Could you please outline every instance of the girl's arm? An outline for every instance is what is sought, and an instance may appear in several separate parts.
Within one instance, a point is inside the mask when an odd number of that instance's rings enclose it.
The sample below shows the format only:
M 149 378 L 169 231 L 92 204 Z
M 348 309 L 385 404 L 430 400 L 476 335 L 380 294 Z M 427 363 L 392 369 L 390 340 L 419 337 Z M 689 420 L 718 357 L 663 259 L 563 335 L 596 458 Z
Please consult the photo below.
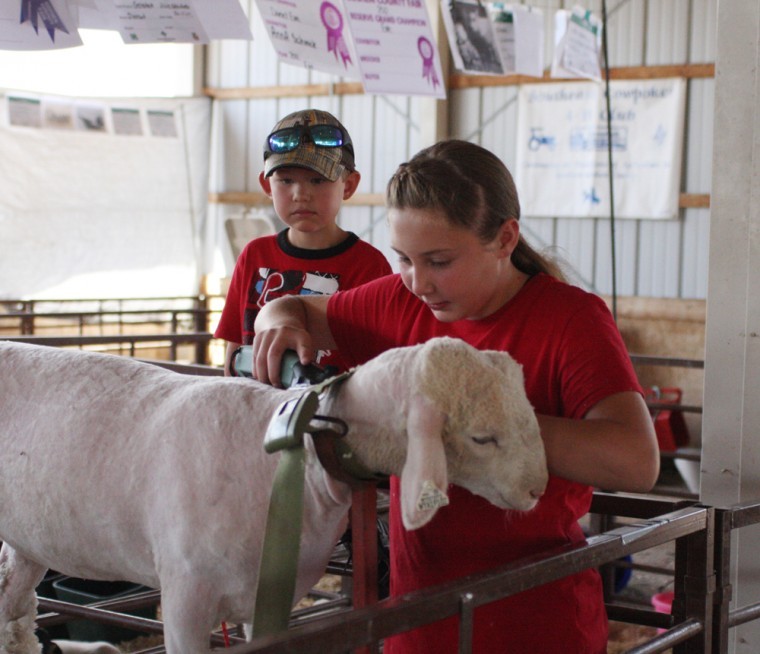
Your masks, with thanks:
M 606 398 L 590 409 L 583 420 L 577 420 L 541 415 L 537 415 L 545 445 L 549 471 L 554 475 L 609 491 L 638 492 L 647 492 L 655 485 L 659 472 L 659 451 L 652 419 L 641 395 L 635 392 L 621 392 Z
M 312 363 L 318 350 L 334 349 L 336 345 L 330 330 L 327 318 L 327 304 L 330 296 L 294 296 L 282 297 L 267 303 L 258 314 L 254 326 L 255 335 L 253 343 L 253 368 L 255 379 L 276 386 L 280 385 L 280 364 L 284 351 L 291 348 L 297 352 L 302 363 Z

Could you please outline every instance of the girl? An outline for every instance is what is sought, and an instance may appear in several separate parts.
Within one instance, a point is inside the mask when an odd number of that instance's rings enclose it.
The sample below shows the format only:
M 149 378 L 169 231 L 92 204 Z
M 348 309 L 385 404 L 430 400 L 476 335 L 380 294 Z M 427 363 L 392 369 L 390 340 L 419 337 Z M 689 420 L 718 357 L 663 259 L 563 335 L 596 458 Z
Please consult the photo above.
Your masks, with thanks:
M 399 258 L 400 273 L 327 298 L 285 298 L 267 305 L 257 319 L 254 346 L 255 375 L 262 381 L 279 384 L 279 360 L 285 348 L 295 349 L 304 363 L 311 360 L 316 349 L 338 347 L 352 364 L 358 364 L 391 347 L 415 344 L 442 335 L 460 338 L 478 348 L 507 351 L 523 366 L 527 393 L 537 413 L 551 477 L 545 494 L 532 512 L 522 514 L 502 510 L 456 486 L 449 488 L 450 505 L 440 510 L 432 522 L 413 532 L 404 531 L 399 513 L 397 479 L 391 484 L 391 593 L 397 595 L 499 566 L 552 547 L 584 541 L 578 519 L 588 512 L 593 488 L 646 493 L 655 483 L 659 469 L 658 449 L 652 423 L 622 339 L 605 304 L 598 297 L 564 282 L 556 266 L 533 250 L 520 235 L 518 198 L 510 172 L 496 156 L 478 145 L 452 139 L 429 147 L 398 168 L 386 187 L 391 243 Z M 482 607 L 475 611 L 473 652 L 481 654 L 602 654 L 606 652 L 607 624 L 600 580 L 595 569 L 583 572 Z M 458 623 L 455 617 L 388 639 L 383 650 L 391 654 L 439 654 L 457 651 Z

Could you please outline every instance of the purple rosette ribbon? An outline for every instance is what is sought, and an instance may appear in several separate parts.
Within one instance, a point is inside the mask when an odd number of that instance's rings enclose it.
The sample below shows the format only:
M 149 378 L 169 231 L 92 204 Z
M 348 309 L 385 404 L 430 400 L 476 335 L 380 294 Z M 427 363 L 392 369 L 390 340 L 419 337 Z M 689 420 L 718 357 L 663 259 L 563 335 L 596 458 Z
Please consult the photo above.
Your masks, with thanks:
M 29 21 L 36 33 L 39 33 L 39 21 L 41 20 L 52 41 L 55 42 L 55 31 L 56 29 L 68 34 L 69 32 L 50 0 L 22 0 L 21 4 L 20 25 Z
M 333 52 L 336 58 L 340 56 L 345 68 L 348 63 L 352 63 L 349 51 L 342 35 L 342 31 L 344 23 L 342 15 L 338 8 L 330 2 L 325 1 L 321 3 L 320 12 L 321 19 L 327 31 L 327 45 L 328 51 Z
M 436 73 L 434 62 L 434 55 L 435 51 L 431 42 L 424 36 L 420 36 L 418 40 L 418 51 L 423 61 L 422 75 L 435 89 L 440 82 Z

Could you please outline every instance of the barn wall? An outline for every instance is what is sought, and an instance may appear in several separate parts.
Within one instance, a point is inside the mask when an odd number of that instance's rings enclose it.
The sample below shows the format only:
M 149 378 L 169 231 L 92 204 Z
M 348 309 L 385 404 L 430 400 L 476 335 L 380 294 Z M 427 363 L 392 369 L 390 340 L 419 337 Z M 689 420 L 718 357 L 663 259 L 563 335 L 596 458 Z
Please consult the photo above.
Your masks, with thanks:
M 297 85 L 341 82 L 332 76 L 278 63 L 253 0 L 242 0 L 253 28 L 254 42 L 215 42 L 209 50 L 206 86 L 212 89 L 265 89 L 262 97 L 215 101 L 211 192 L 259 192 L 257 177 L 261 166 L 261 147 L 266 134 L 279 117 L 298 108 L 313 106 L 329 109 L 347 124 L 356 145 L 359 168 L 363 175 L 359 193 L 382 194 L 385 183 L 397 165 L 430 141 L 428 126 L 440 119 L 436 102 L 423 98 L 334 93 L 325 95 L 276 97 L 269 87 L 293 89 Z M 616 220 L 615 233 L 617 295 L 659 298 L 704 299 L 706 295 L 709 208 L 682 208 L 676 220 Z M 714 62 L 717 0 L 611 0 L 607 3 L 610 62 L 612 67 L 680 65 Z M 515 161 L 516 98 L 518 86 L 504 85 L 449 90 L 443 114 L 449 118 L 431 131 L 474 141 L 494 150 L 510 167 Z M 524 233 L 536 246 L 551 248 L 573 268 L 580 284 L 603 294 L 613 293 L 609 220 L 601 219 L 539 218 L 523 216 Z M 688 79 L 687 104 L 681 193 L 710 194 L 713 78 Z M 233 263 L 223 226 L 227 216 L 259 211 L 271 212 L 271 207 L 212 202 L 207 238 L 206 269 L 220 278 L 230 274 Z M 384 209 L 380 206 L 346 207 L 340 221 L 394 258 L 388 247 Z M 576 0 L 527 0 L 524 4 L 543 8 L 546 24 L 546 62 L 551 62 L 554 9 L 574 7 Z M 601 17 L 601 0 L 589 0 L 583 4 Z M 437 18 L 439 2 L 429 1 L 432 17 Z M 439 39 L 439 49 L 447 58 L 447 44 Z
M 636 355 L 705 361 L 705 334 L 706 304 L 704 300 L 677 300 L 658 298 L 622 297 L 617 299 L 617 322 L 629 352 Z M 652 365 L 637 365 L 636 370 L 642 387 L 677 388 L 682 391 L 681 404 L 699 407 L 703 405 L 704 370 L 699 368 Z M 690 436 L 690 445 L 699 445 L 702 423 L 701 414 L 686 412 L 684 416 Z M 605 297 L 611 307 L 611 298 Z

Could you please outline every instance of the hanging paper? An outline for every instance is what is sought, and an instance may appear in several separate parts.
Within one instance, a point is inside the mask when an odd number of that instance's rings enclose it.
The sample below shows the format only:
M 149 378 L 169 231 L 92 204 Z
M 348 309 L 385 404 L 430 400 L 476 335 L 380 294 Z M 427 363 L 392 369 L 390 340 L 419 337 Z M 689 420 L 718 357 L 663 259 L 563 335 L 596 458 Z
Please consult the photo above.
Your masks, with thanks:
M 255 0 L 271 42 L 280 60 L 292 64 L 352 79 L 358 79 L 360 75 L 356 62 L 356 56 L 343 4 L 340 0 L 290 0 L 286 3 L 275 0 Z
M 140 110 L 136 108 L 126 107 L 111 107 L 111 117 L 114 134 L 129 136 L 141 136 L 143 132 L 142 120 Z
M 445 90 L 439 58 L 424 0 L 387 0 L 377 2 L 373 0 L 344 0 L 356 50 L 361 77 L 365 92 L 383 94 L 425 95 L 444 98 Z
M 42 127 L 47 129 L 74 130 L 75 126 L 74 103 L 72 99 L 68 98 L 52 97 L 42 97 L 41 101 L 42 119 Z
M 248 19 L 239 0 L 186 0 L 182 2 L 164 3 L 169 5 L 167 10 L 182 9 L 193 12 L 196 21 L 200 24 L 207 39 L 230 39 L 253 40 Z M 80 28 L 93 29 L 105 29 L 121 31 L 125 13 L 116 9 L 114 0 L 76 0 L 79 4 L 78 11 Z M 196 42 L 192 35 L 195 30 L 191 29 L 187 34 L 187 42 Z M 141 42 L 149 42 L 149 35 L 144 31 Z M 135 9 L 142 8 L 146 3 L 142 2 L 132 6 Z M 163 12 L 170 20 L 175 21 L 167 12 Z M 165 42 L 166 38 L 160 38 L 158 42 Z
M 195 11 L 209 39 L 228 39 L 249 40 L 253 39 L 248 18 L 243 10 L 239 0 L 193 0 Z
M 23 24 L 28 21 L 34 29 L 35 33 L 39 33 L 39 28 L 43 27 L 50 37 L 51 41 L 55 41 L 55 36 L 56 30 L 65 33 L 70 33 L 68 29 L 53 5 L 50 0 L 21 0 L 21 8 L 20 23 Z
M 118 27 L 123 41 L 127 44 L 150 43 L 208 43 L 208 38 L 190 0 L 173 2 L 145 2 L 141 0 L 113 0 L 117 13 Z
M 104 133 L 108 131 L 106 123 L 106 116 L 107 106 L 103 103 L 98 103 L 91 101 L 79 101 L 74 104 L 75 124 L 76 130 L 91 132 L 100 132 Z
M 0 2 L 0 48 L 8 50 L 42 50 L 66 48 L 83 45 L 75 23 L 69 11 L 66 0 L 25 0 L 10 2 Z
M 146 112 L 149 129 L 152 136 L 178 138 L 178 133 L 175 118 L 175 112 L 172 110 L 164 110 L 150 109 Z
M 39 98 L 27 96 L 10 95 L 6 97 L 6 103 L 8 115 L 8 124 L 12 126 L 21 127 L 42 128 L 42 119 L 41 102 Z
M 458 70 L 468 73 L 503 75 L 504 71 L 492 24 L 486 9 L 479 1 L 461 0 L 441 0 L 442 16 L 447 35 L 454 64 Z
M 505 75 L 512 73 L 536 77 L 542 77 L 544 66 L 544 34 L 543 13 L 538 9 L 521 5 L 515 5 L 502 2 L 492 2 L 487 4 L 488 14 L 492 23 L 496 43 L 502 62 Z
M 601 81 L 600 59 L 602 30 L 601 21 L 590 13 L 592 12 L 577 6 L 570 12 L 561 9 L 555 16 L 555 52 L 551 71 L 552 77 L 576 77 Z
M 522 85 L 518 93 L 517 152 L 515 174 L 524 215 L 555 217 L 601 217 L 610 215 L 609 177 L 610 173 L 608 147 L 612 149 L 615 214 L 622 218 L 672 218 L 677 216 L 680 185 L 686 84 L 683 78 L 641 81 L 614 81 L 610 82 L 611 130 L 607 129 L 607 113 L 604 85 L 591 82 Z

